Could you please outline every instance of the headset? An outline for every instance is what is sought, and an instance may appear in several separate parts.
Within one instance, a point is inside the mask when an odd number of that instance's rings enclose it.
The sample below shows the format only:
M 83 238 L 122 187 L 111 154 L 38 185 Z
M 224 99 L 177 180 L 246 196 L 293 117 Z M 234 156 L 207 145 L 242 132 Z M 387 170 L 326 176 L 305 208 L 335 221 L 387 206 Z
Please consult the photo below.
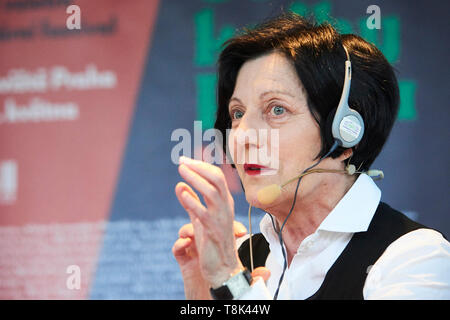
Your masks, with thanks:
M 356 110 L 349 108 L 348 101 L 351 84 L 351 77 L 352 71 L 350 57 L 346 48 L 343 44 L 347 59 L 345 62 L 345 75 L 343 88 L 340 100 L 332 124 L 332 134 L 334 139 L 338 142 L 341 147 L 350 148 L 359 143 L 363 136 L 364 132 L 364 123 L 360 114 Z
M 350 57 L 346 47 L 342 45 L 346 54 L 344 83 L 339 103 L 333 118 L 331 126 L 331 133 L 334 139 L 334 143 L 328 152 L 315 163 L 300 174 L 280 185 L 276 184 L 272 184 L 261 189 L 257 193 L 257 198 L 260 203 L 264 205 L 272 203 L 281 195 L 283 187 L 292 182 L 298 179 L 293 202 L 290 211 L 278 231 L 273 218 L 269 213 L 274 230 L 278 235 L 284 260 L 283 270 L 279 280 L 278 286 L 273 299 L 277 299 L 279 290 L 287 267 L 287 259 L 286 252 L 283 245 L 282 232 L 284 227 L 294 208 L 301 179 L 306 175 L 313 173 L 330 172 L 352 175 L 356 173 L 365 173 L 375 179 L 381 179 L 385 177 L 381 170 L 371 170 L 364 172 L 357 170 L 353 164 L 348 164 L 344 170 L 320 169 L 312 169 L 339 147 L 350 148 L 356 146 L 361 140 L 364 134 L 364 121 L 360 114 L 355 110 L 350 108 L 348 102 L 351 84 L 352 72 Z M 253 271 L 253 252 L 252 239 L 251 216 L 251 210 L 252 206 L 250 204 L 248 213 L 249 225 L 249 232 L 250 236 L 249 241 L 250 259 L 251 271 Z

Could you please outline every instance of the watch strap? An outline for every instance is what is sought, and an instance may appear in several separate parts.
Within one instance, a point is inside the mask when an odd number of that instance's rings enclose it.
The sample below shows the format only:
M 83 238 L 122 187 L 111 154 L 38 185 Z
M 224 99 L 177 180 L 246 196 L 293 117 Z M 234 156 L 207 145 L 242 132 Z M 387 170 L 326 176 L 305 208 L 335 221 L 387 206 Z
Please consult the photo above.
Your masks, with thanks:
M 232 277 L 233 278 L 238 277 L 242 274 L 250 287 L 252 281 L 252 277 L 250 272 L 246 267 L 244 270 L 235 275 L 234 275 L 221 286 L 215 289 L 211 288 L 210 291 L 212 298 L 216 300 L 232 300 L 240 297 L 234 297 L 228 285 Z

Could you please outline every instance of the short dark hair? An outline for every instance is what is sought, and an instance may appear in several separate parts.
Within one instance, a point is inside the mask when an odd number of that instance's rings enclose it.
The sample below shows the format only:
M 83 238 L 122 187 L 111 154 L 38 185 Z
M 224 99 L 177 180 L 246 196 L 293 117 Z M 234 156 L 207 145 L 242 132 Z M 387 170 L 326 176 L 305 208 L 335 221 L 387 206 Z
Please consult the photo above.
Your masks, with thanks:
M 223 140 L 223 151 L 227 151 L 226 129 L 231 128 L 231 120 L 228 110 L 229 101 L 233 93 L 238 73 L 242 65 L 247 61 L 276 51 L 284 54 L 293 64 L 307 94 L 308 108 L 319 125 L 322 142 L 322 147 L 317 159 L 327 153 L 334 141 L 331 132 L 331 123 L 343 89 L 346 55 L 343 45 L 348 49 L 352 66 L 352 78 L 349 100 L 350 107 L 358 111 L 364 120 L 365 128 L 364 136 L 358 145 L 354 147 L 351 163 L 362 170 L 368 170 L 386 142 L 397 116 L 399 105 L 399 92 L 397 80 L 392 67 L 380 51 L 374 46 L 356 35 L 350 34 L 341 35 L 328 23 L 318 24 L 311 18 L 306 19 L 292 12 L 287 12 L 263 22 L 250 29 L 245 28 L 238 34 L 225 42 L 217 63 L 218 76 L 217 91 L 218 108 L 214 127 L 222 132 Z M 346 148 L 340 147 L 331 154 L 332 159 L 340 156 Z

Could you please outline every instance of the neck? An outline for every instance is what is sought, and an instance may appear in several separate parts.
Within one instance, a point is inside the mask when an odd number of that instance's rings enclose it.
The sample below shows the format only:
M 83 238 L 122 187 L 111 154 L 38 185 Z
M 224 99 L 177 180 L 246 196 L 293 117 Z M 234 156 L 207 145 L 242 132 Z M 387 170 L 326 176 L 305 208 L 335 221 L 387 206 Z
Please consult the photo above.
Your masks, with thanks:
M 303 178 L 300 184 L 295 205 L 292 213 L 289 217 L 283 229 L 283 241 L 287 249 L 288 259 L 289 265 L 301 243 L 306 237 L 315 232 L 321 223 L 343 197 L 351 187 L 355 181 L 355 177 L 342 174 L 327 173 L 311 174 Z M 282 204 L 268 210 L 276 219 L 279 229 L 285 220 L 292 206 L 293 197 L 297 183 L 293 182 L 290 187 L 288 193 L 293 195 L 282 202 Z M 307 183 L 315 183 L 312 191 L 307 193 L 302 192 L 302 184 Z M 319 179 L 316 183 L 314 179 Z

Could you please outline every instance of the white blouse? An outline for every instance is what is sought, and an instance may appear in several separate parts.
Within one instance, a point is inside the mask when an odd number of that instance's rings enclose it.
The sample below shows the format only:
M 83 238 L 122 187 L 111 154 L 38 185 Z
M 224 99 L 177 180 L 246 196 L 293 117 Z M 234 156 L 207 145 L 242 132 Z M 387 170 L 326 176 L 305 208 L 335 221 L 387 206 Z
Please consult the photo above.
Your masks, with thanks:
M 335 207 L 322 222 L 315 232 L 303 240 L 285 273 L 277 299 L 305 299 L 313 295 L 320 287 L 328 271 L 346 247 L 355 232 L 366 232 L 381 199 L 381 191 L 368 175 L 361 174 L 350 189 Z M 363 290 L 364 299 L 450 299 L 450 243 L 438 232 L 428 229 L 419 229 L 404 235 L 392 243 L 388 247 L 374 265 L 368 267 L 368 274 Z M 270 250 L 265 266 L 272 272 L 266 284 L 263 280 L 256 281 L 240 299 L 245 300 L 256 299 L 272 299 L 277 288 L 284 262 L 278 237 L 273 228 L 270 217 L 266 214 L 260 222 L 260 230 L 269 244 Z M 238 239 L 238 247 L 244 240 L 249 236 Z

